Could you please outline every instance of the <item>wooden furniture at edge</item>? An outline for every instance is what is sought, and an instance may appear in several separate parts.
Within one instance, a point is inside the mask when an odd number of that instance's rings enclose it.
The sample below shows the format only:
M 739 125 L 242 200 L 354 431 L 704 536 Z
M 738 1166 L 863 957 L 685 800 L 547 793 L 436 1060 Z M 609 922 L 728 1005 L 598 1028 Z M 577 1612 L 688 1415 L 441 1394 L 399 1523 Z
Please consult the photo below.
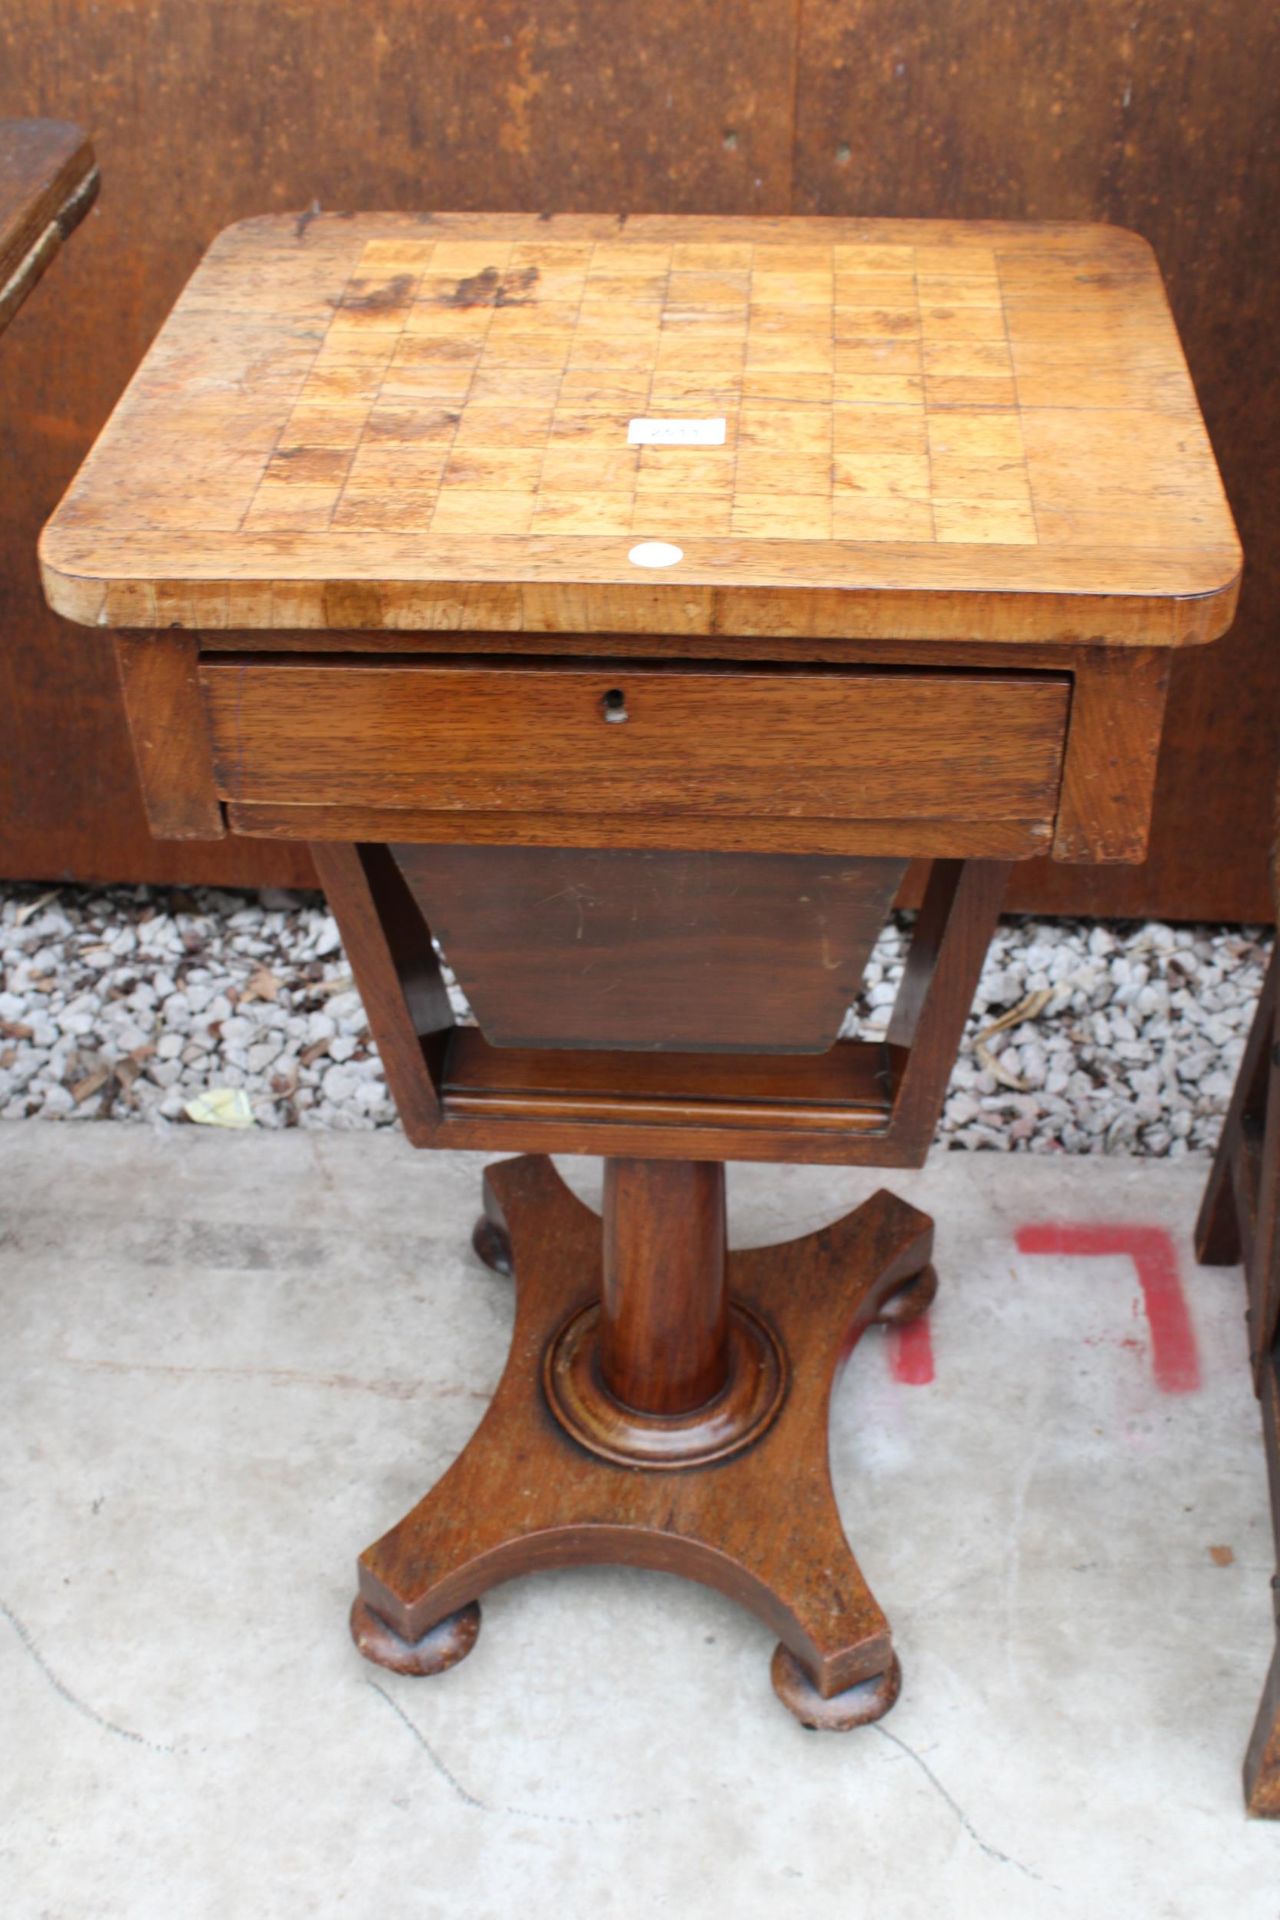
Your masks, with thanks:
M 1251 1365 L 1255 1390 L 1260 1400 L 1277 1562 L 1280 1568 L 1280 958 L 1273 952 L 1197 1223 L 1196 1248 L 1200 1261 L 1212 1265 L 1244 1264 Z M 1280 1819 L 1280 1573 L 1271 1580 L 1278 1638 L 1243 1767 L 1246 1803 L 1254 1814 Z M 1280 828 L 1280 792 L 1276 818 Z
M 899 1684 L 888 1626 L 840 1531 L 826 1461 L 826 1402 L 838 1363 L 868 1323 L 919 1313 L 932 1295 L 931 1222 L 887 1193 L 795 1244 L 725 1256 L 724 1162 L 735 1159 L 917 1165 L 927 1150 L 1010 864 L 1044 850 L 1061 862 L 1138 862 L 1146 844 L 1170 653 L 1221 634 L 1235 606 L 1239 550 L 1154 262 L 1144 242 L 1113 228 L 938 222 L 371 214 L 249 221 L 223 234 L 201 266 L 43 537 L 43 581 L 54 608 L 113 637 L 149 816 L 159 836 L 274 835 L 311 844 L 411 1141 L 521 1153 L 488 1171 L 476 1249 L 518 1281 L 509 1365 L 478 1432 L 436 1489 L 363 1556 L 352 1630 L 367 1657 L 407 1672 L 439 1672 L 473 1644 L 479 1595 L 497 1580 L 549 1565 L 619 1559 L 705 1579 L 755 1609 L 779 1636 L 773 1684 L 806 1725 L 851 1727 L 885 1712 Z M 911 856 L 932 862 L 899 999 L 884 1039 L 837 1040 L 869 946 Z M 603 1222 L 569 1194 L 548 1154 L 606 1156 Z M 632 420 L 723 420 L 723 444 L 633 444 Z M 430 932 L 468 993 L 479 1026 L 454 1025 Z
M 88 212 L 98 192 L 99 176 L 91 144 L 75 126 L 50 120 L 0 121 L 0 334 L 4 331 L 67 238 Z

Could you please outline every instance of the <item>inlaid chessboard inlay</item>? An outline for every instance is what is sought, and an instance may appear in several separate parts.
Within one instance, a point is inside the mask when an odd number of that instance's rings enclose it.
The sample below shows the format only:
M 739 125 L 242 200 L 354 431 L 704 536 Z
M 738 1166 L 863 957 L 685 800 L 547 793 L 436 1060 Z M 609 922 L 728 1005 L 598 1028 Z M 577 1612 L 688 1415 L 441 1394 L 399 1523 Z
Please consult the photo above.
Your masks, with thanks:
M 1201 592 L 1235 570 L 1234 533 L 1156 269 L 1145 244 L 1115 229 L 894 222 L 555 219 L 459 215 L 260 220 L 229 230 L 198 271 L 45 539 L 46 574 L 58 602 L 60 572 L 125 587 L 103 548 L 128 536 L 129 577 L 155 593 L 131 618 L 162 618 L 173 582 L 206 582 L 251 605 L 245 624 L 287 624 L 251 600 L 254 585 L 338 581 L 627 582 L 634 543 L 664 540 L 682 549 L 681 578 L 804 587 L 963 585 L 962 556 L 982 590 L 1165 592 Z M 634 418 L 725 420 L 723 446 L 629 445 Z M 301 624 L 343 624 L 303 610 Z

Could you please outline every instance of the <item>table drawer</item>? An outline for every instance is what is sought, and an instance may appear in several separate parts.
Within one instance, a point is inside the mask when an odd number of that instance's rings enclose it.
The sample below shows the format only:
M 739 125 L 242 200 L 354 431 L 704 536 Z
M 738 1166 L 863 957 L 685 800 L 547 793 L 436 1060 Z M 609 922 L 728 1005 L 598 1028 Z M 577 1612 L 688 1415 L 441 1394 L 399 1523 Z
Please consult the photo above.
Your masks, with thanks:
M 272 662 L 223 658 L 200 667 L 219 795 L 232 803 L 508 814 L 688 816 L 836 820 L 1053 821 L 1069 705 L 1070 679 L 1051 675 L 577 663 Z

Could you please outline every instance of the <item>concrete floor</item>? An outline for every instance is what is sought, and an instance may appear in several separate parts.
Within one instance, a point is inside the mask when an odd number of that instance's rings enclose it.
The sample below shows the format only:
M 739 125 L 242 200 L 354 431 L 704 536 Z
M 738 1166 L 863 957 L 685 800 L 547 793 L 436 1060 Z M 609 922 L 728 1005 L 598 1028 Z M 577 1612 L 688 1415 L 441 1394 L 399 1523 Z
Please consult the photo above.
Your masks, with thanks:
M 730 1916 L 737 1920 L 1130 1915 L 1275 1920 L 1280 1911 L 1280 1827 L 1245 1821 L 1238 1772 L 1269 1650 L 1270 1541 L 1256 1410 L 1247 1383 L 1239 1274 L 1194 1269 L 1188 1239 L 1206 1163 L 945 1155 L 892 1186 L 937 1214 L 942 1290 L 930 1321 L 934 1380 L 920 1339 L 868 1335 L 837 1394 L 832 1456 L 845 1524 L 895 1629 L 906 1677 L 901 1703 L 881 1726 L 843 1737 L 805 1734 L 773 1700 L 767 1630 L 718 1596 L 661 1576 L 609 1570 L 543 1575 L 493 1593 L 474 1655 L 439 1680 L 403 1680 L 362 1664 L 345 1635 L 354 1553 L 409 1505 L 466 1440 L 503 1363 L 510 1290 L 468 1253 L 480 1157 L 413 1155 L 398 1137 L 91 1129 L 0 1125 L 0 1908 L 9 1920 L 325 1916 Z M 881 1182 L 858 1172 L 740 1168 L 730 1174 L 736 1239 L 784 1239 L 833 1217 Z M 1020 1252 L 1045 1222 L 1137 1228 L 1149 1309 L 1131 1255 Z M 588 1195 L 595 1167 L 565 1165 Z

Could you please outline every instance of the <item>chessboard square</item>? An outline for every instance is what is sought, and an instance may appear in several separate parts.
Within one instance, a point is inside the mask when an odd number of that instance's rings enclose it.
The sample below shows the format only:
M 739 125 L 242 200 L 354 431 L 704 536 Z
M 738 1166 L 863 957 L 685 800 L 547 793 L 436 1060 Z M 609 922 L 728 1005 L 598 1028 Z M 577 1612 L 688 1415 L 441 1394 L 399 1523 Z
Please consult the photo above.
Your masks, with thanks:
M 854 243 L 847 245 L 837 245 L 832 250 L 835 269 L 839 272 L 910 275 L 915 273 L 917 251 L 914 246 L 889 244 L 883 245 Z
M 579 311 L 578 325 L 585 332 L 607 338 L 615 337 L 648 336 L 655 334 L 661 326 L 663 309 L 661 301 L 637 301 L 625 303 L 591 300 L 589 296 L 584 298 Z
M 918 296 L 921 307 L 934 308 L 993 307 L 1002 304 L 999 283 L 995 278 L 966 278 L 921 274 L 918 281 Z
M 733 534 L 747 538 L 825 540 L 830 538 L 832 515 L 830 497 L 803 494 L 797 495 L 775 492 L 737 493 L 732 504 L 731 529 Z
M 595 249 L 593 242 L 549 240 L 517 243 L 512 249 L 509 264 L 512 271 L 531 266 L 537 268 L 540 276 L 545 276 L 548 271 L 579 270 L 585 275 L 590 265 Z
M 701 493 L 683 489 L 669 492 L 656 491 L 637 493 L 631 529 L 638 538 L 680 542 L 689 538 L 728 535 L 732 530 L 732 497 L 727 493 Z
M 1007 410 L 1014 408 L 1017 402 L 1017 390 L 1012 377 L 931 375 L 926 373 L 925 382 L 926 401 L 930 407 L 938 410 L 954 408 L 967 409 L 987 408 Z
M 448 339 L 483 338 L 487 335 L 493 316 L 491 307 L 453 308 L 420 301 L 410 309 L 404 323 L 404 331 L 411 335 Z
M 300 446 L 280 450 L 270 459 L 263 474 L 263 484 L 279 487 L 330 485 L 337 489 L 345 476 L 352 457 L 350 448 Z
M 811 335 L 826 339 L 833 336 L 833 314 L 829 306 L 797 306 L 755 301 L 747 312 L 747 324 L 753 337 L 776 335 L 794 336 Z
M 486 338 L 491 342 L 496 338 L 533 331 L 571 332 L 577 319 L 579 302 L 572 300 L 558 301 L 529 299 L 501 305 L 494 311 Z
M 421 404 L 446 401 L 460 402 L 467 396 L 474 372 L 469 365 L 445 364 L 415 364 L 404 366 L 394 366 L 387 370 L 379 396 L 381 400 Z
M 830 309 L 834 296 L 834 275 L 829 271 L 778 271 L 756 265 L 751 272 L 751 297 L 753 305 L 758 302 L 802 307 L 815 306 Z
M 835 306 L 907 307 L 916 308 L 916 287 L 914 277 L 910 272 L 894 275 L 837 271 L 834 281 L 834 302 Z
M 637 490 L 641 492 L 668 492 L 687 488 L 690 492 L 731 494 L 734 490 L 735 453 L 732 447 L 700 448 L 685 446 L 644 446 L 640 450 Z
M 1025 462 L 1021 457 L 1001 458 L 982 458 L 966 454 L 935 453 L 931 461 L 932 486 L 936 498 L 969 501 L 999 500 L 1018 502 L 1030 508 L 1031 498 Z
M 647 411 L 654 415 L 669 414 L 701 418 L 735 414 L 741 402 L 743 378 L 742 374 L 730 374 L 719 380 L 702 375 L 659 371 L 652 376 L 647 405 Z
M 619 370 L 604 372 L 594 369 L 570 369 L 561 377 L 558 398 L 560 405 L 567 409 L 616 413 L 628 409 L 642 413 L 649 403 L 651 376 L 647 370 Z
M 899 340 L 884 338 L 841 341 L 835 345 L 834 371 L 838 375 L 858 374 L 918 376 L 920 371 L 920 342 L 914 338 Z
M 789 496 L 819 495 L 829 498 L 832 485 L 832 461 L 828 453 L 802 454 L 782 454 L 744 449 L 738 455 L 735 491 L 738 495 L 764 494 L 774 487 L 781 494 Z
M 798 453 L 829 454 L 832 446 L 832 422 L 830 411 L 815 408 L 802 410 L 744 407 L 739 417 L 738 443 L 742 448 L 755 450 L 768 449 Z
M 922 337 L 925 341 L 984 340 L 1002 340 L 1006 337 L 1003 308 L 999 305 L 944 306 L 926 306 L 922 303 L 920 312 Z
M 533 497 L 527 493 L 459 489 L 440 493 L 432 523 L 432 534 L 468 533 L 480 536 L 499 535 L 524 535 L 530 531 L 534 506 Z
M 626 444 L 630 420 L 633 416 L 630 411 L 595 412 L 574 408 L 557 407 L 552 415 L 549 437 L 552 442 L 572 442 L 607 446 Z
M 332 343 L 344 336 L 386 333 L 397 335 L 403 330 L 413 309 L 407 296 L 393 305 L 384 301 L 378 305 L 376 290 L 367 297 L 375 304 L 365 305 L 340 306 L 334 313 L 326 334 L 327 341 Z
M 564 493 L 613 492 L 632 493 L 635 488 L 641 449 L 627 445 L 613 447 L 587 446 L 566 443 L 548 446 L 543 457 L 541 484 L 543 489 Z
M 925 405 L 925 384 L 919 375 L 912 372 L 839 372 L 831 384 L 831 401 L 838 407 L 911 407 L 916 410 Z
M 380 486 L 389 488 L 400 487 L 421 489 L 438 487 L 449 453 L 448 445 L 371 445 L 366 442 L 357 450 L 350 472 L 350 484 L 367 490 Z
M 962 243 L 936 245 L 922 244 L 915 247 L 915 267 L 918 275 L 947 275 L 955 277 L 998 279 L 998 270 L 995 249 Z
M 678 243 L 671 248 L 670 264 L 672 272 L 691 271 L 747 271 L 751 268 L 754 249 L 750 244 L 726 243 Z
M 468 405 L 462 410 L 458 423 L 456 443 L 497 448 L 509 446 L 542 446 L 547 440 L 553 417 L 552 409 L 548 407 L 513 408 L 504 406 Z
M 477 335 L 448 338 L 431 335 L 405 335 L 397 342 L 390 365 L 395 369 L 414 366 L 445 367 L 474 367 L 479 363 L 484 343 Z
M 747 325 L 747 311 L 745 307 L 737 311 L 719 307 L 668 306 L 662 311 L 661 330 L 665 336 L 674 333 L 693 334 L 700 338 L 716 337 L 728 341 L 740 339 Z
M 302 447 L 353 448 L 361 437 L 366 418 L 366 408 L 361 404 L 346 406 L 338 404 L 302 403 L 294 407 L 282 431 L 276 448 L 276 452 L 288 452 Z
M 536 306 L 562 305 L 571 306 L 575 313 L 580 303 L 587 284 L 586 269 L 567 268 L 561 269 L 540 270 L 533 302 Z M 506 311 L 505 305 L 498 310 Z
M 449 272 L 456 276 L 471 277 L 491 267 L 498 274 L 508 266 L 513 244 L 493 239 L 470 241 L 441 239 L 436 241 L 432 262 L 433 269 L 442 272 Z
M 690 331 L 673 330 L 662 334 L 658 339 L 655 363 L 658 371 L 701 374 L 710 378 L 739 374 L 743 367 L 745 348 L 744 336 L 726 337 L 718 334 L 706 336 Z
M 934 499 L 935 538 L 940 542 L 974 544 L 1037 545 L 1035 518 L 1030 507 L 1013 502 L 983 500 L 968 502 Z
M 540 369 L 481 366 L 477 368 L 467 395 L 468 406 L 484 405 L 520 408 L 551 408 L 559 396 L 565 376 L 557 369 Z M 586 377 L 598 380 L 609 376 L 590 371 Z
M 314 357 L 312 367 L 317 372 L 350 367 L 372 371 L 389 363 L 396 349 L 396 336 L 389 334 L 357 334 L 348 332 L 327 337 Z
M 361 274 L 391 274 L 404 271 L 420 276 L 430 264 L 435 246 L 433 241 L 425 242 L 387 239 L 368 241 L 362 250 L 358 270 Z
M 765 370 L 829 372 L 834 370 L 835 349 L 831 340 L 816 334 L 760 335 L 753 330 L 747 338 L 747 367 L 752 370 Z
M 753 265 L 757 270 L 790 274 L 806 272 L 830 272 L 834 269 L 832 246 L 808 240 L 777 240 L 763 239 L 757 243 Z
M 252 501 L 242 523 L 245 532 L 302 532 L 327 530 L 338 497 L 338 488 L 333 486 L 309 486 L 291 487 L 269 486 L 264 483 Z
M 502 366 L 562 369 L 566 363 L 571 337 L 566 333 L 548 331 L 511 334 L 504 336 L 491 334 L 486 340 L 480 364 L 487 369 Z
M 753 370 L 743 373 L 741 385 L 742 403 L 758 408 L 825 408 L 831 405 L 833 394 L 832 374 L 797 371 Z
M 923 366 L 927 376 L 1006 377 L 1014 370 L 1007 341 L 925 341 L 923 348 Z
M 441 445 L 447 447 L 453 440 L 457 429 L 459 413 L 441 405 L 418 406 L 407 404 L 399 405 L 383 403 L 375 407 L 368 416 L 363 435 L 363 447 Z
M 842 494 L 835 497 L 832 508 L 832 537 L 837 540 L 927 542 L 933 540 L 933 516 L 930 502 L 900 495 Z
M 542 450 L 509 448 L 500 449 L 455 447 L 449 455 L 442 482 L 442 489 L 463 488 L 473 490 L 504 492 L 526 491 L 532 494 L 537 490 L 543 461 Z
M 665 272 L 625 277 L 591 271 L 585 284 L 582 299 L 583 305 L 599 308 L 645 308 L 661 306 L 666 296 L 668 276 Z
M 906 455 L 925 455 L 929 449 L 923 408 L 866 405 L 861 407 L 837 406 L 832 413 L 832 445 L 836 453 L 872 453 Z
M 656 332 L 651 335 L 609 335 L 580 329 L 573 337 L 567 363 L 568 367 L 623 371 L 652 369 L 658 362 L 661 343 L 661 336 Z
M 695 271 L 672 271 L 666 282 L 666 301 L 668 306 L 721 307 L 740 309 L 746 307 L 750 286 L 750 276 L 745 270 Z
M 438 496 L 434 489 L 399 487 L 389 490 L 383 487 L 368 489 L 348 484 L 334 512 L 332 523 L 335 529 L 366 530 L 427 531 L 431 524 Z
M 839 305 L 834 311 L 832 331 L 837 341 L 879 338 L 917 338 L 920 333 L 920 315 L 913 303 L 909 306 L 868 305 Z
M 618 242 L 597 242 L 592 256 L 591 273 L 605 276 L 640 277 L 669 272 L 671 248 L 664 244 L 645 244 L 622 241 Z
M 924 455 L 857 452 L 836 454 L 833 458 L 832 471 L 833 486 L 837 494 L 899 495 L 928 502 L 930 495 L 930 474 L 928 457 Z
M 930 450 L 933 455 L 964 455 L 980 458 L 1021 458 L 1024 449 L 1022 423 L 1017 412 L 994 413 L 955 410 L 929 416 L 928 426 Z
M 536 499 L 531 531 L 536 535 L 561 534 L 625 534 L 631 531 L 633 505 L 632 496 L 623 493 L 575 494 L 543 490 Z
M 384 376 L 384 367 L 373 367 L 361 364 L 330 364 L 322 367 L 317 364 L 316 368 L 308 375 L 298 395 L 298 404 L 327 405 L 334 403 L 367 406 L 377 398 Z

